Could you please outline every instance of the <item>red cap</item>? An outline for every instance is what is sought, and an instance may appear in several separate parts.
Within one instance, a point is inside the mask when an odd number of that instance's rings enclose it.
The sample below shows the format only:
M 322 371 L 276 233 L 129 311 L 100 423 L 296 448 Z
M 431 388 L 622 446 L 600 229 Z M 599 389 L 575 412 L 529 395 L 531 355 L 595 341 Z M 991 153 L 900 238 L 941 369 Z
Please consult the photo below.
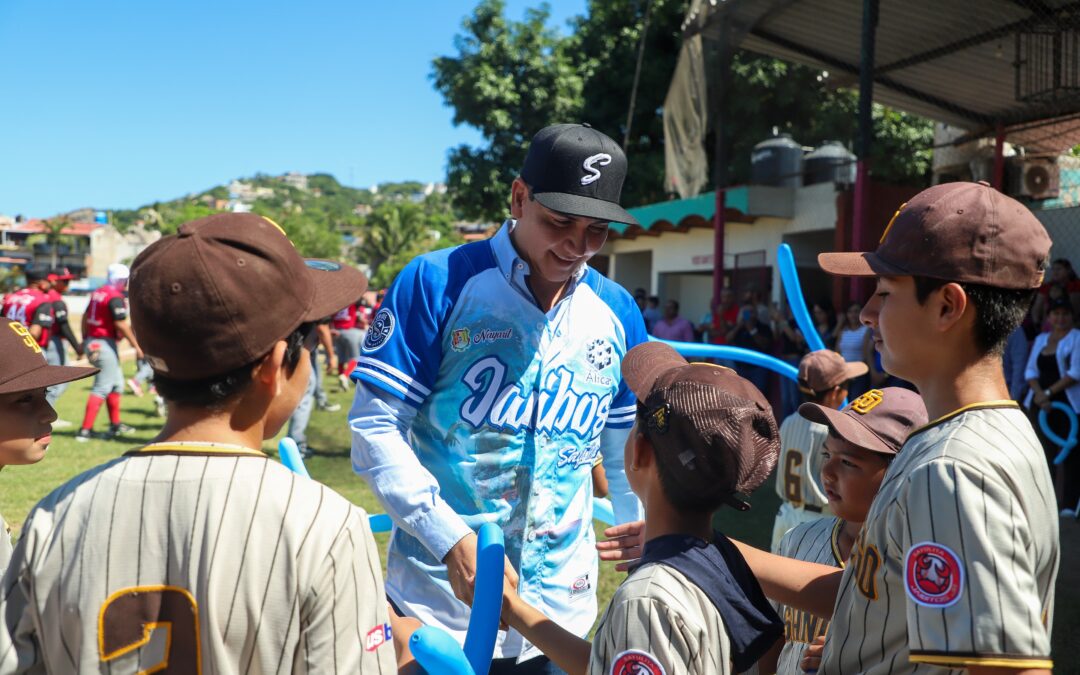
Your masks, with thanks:
M 256 214 L 229 213 L 212 215 L 181 225 L 176 235 L 163 238 L 144 250 L 132 264 L 129 288 L 132 322 L 141 347 L 154 370 L 177 380 L 198 380 L 222 374 L 257 361 L 304 322 L 321 320 L 356 301 L 368 287 L 362 272 L 337 262 L 302 258 L 277 224 Z
M 984 183 L 953 182 L 941 184 L 924 190 L 900 207 L 886 228 L 877 251 L 824 253 L 818 256 L 819 265 L 828 273 L 844 276 L 920 276 L 957 282 L 966 282 L 1004 289 L 1033 289 L 1041 285 L 1052 242 L 1045 229 L 1028 208 Z

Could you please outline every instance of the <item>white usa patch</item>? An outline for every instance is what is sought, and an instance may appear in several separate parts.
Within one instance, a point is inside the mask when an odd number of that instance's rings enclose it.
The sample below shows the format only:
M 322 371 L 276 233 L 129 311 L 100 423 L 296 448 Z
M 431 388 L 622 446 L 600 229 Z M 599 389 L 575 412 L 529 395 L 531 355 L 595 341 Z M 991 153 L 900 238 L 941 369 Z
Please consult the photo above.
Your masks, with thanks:
M 377 350 L 385 344 L 394 332 L 396 321 L 392 312 L 387 308 L 381 308 L 376 314 L 368 330 L 363 345 L 364 352 L 372 352 Z

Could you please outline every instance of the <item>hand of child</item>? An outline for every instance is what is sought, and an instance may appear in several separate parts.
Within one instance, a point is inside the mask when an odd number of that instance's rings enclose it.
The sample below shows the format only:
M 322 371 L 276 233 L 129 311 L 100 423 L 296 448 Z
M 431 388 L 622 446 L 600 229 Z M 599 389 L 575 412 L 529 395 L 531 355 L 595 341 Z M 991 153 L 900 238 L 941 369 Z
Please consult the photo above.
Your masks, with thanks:
M 599 554 L 599 559 L 607 561 L 620 561 L 616 566 L 616 571 L 626 571 L 633 562 L 641 556 L 644 534 L 644 521 L 636 521 L 607 528 L 603 533 L 607 539 L 596 544 Z
M 824 635 L 815 639 L 807 649 L 800 664 L 805 673 L 816 673 L 820 665 L 826 637 Z

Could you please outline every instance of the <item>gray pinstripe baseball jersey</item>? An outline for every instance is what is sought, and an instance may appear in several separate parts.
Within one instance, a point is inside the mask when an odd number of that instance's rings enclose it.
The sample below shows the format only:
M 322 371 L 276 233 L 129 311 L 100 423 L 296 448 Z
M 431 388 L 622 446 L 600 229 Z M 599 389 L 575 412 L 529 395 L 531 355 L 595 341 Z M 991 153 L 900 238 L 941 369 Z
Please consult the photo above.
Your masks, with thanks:
M 297 476 L 259 452 L 235 446 L 184 443 L 150 445 L 76 477 L 42 500 L 31 512 L 3 582 L 0 604 L 0 672 L 233 673 L 394 673 L 396 666 L 377 552 L 365 513 L 325 486 Z
M 799 507 L 807 505 L 822 508 L 828 506 L 828 500 L 820 484 L 820 473 L 822 465 L 821 449 L 828 436 L 828 427 L 807 420 L 796 412 L 788 416 L 782 423 L 780 429 L 781 451 L 777 465 L 776 490 L 781 499 Z
M 10 561 L 13 550 L 10 528 L 1 516 L 0 519 L 0 575 L 6 569 Z
M 730 642 L 719 612 L 705 593 L 677 570 L 662 564 L 650 564 L 637 569 L 619 586 L 598 625 L 593 642 L 589 671 L 590 675 L 675 675 L 683 674 L 725 675 L 731 672 Z
M 1024 413 L 1010 400 L 968 406 L 913 432 L 887 472 L 845 571 L 819 673 L 826 675 L 845 673 L 943 673 L 976 665 L 1021 668 L 1051 668 L 1050 649 L 1054 584 L 1059 564 L 1058 521 L 1054 491 L 1041 447 Z
M 837 567 L 845 567 L 838 548 L 838 537 L 844 522 L 838 518 L 830 517 L 801 524 L 789 531 L 781 541 L 778 554 L 785 557 Z M 828 631 L 829 621 L 807 612 L 778 603 L 773 603 L 784 622 L 785 628 L 785 643 L 777 663 L 777 675 L 802 675 L 801 660 L 811 642 Z

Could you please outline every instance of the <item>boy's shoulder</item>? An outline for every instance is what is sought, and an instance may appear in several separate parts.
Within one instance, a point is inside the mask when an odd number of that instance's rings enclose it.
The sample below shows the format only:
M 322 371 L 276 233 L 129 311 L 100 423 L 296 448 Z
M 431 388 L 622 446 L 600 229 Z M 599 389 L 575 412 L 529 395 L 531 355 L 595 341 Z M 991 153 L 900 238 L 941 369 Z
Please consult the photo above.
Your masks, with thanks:
M 942 461 L 959 461 L 984 472 L 999 473 L 1005 465 L 1011 469 L 1018 460 L 1037 463 L 1042 457 L 1041 445 L 1024 411 L 1015 402 L 1003 401 L 969 406 L 918 429 L 909 436 L 898 458 L 898 465 L 910 471 L 925 465 Z
M 839 552 L 837 542 L 838 531 L 844 522 L 834 516 L 819 518 L 799 524 L 786 533 L 779 544 L 778 553 L 783 557 L 835 566 L 844 566 Z

